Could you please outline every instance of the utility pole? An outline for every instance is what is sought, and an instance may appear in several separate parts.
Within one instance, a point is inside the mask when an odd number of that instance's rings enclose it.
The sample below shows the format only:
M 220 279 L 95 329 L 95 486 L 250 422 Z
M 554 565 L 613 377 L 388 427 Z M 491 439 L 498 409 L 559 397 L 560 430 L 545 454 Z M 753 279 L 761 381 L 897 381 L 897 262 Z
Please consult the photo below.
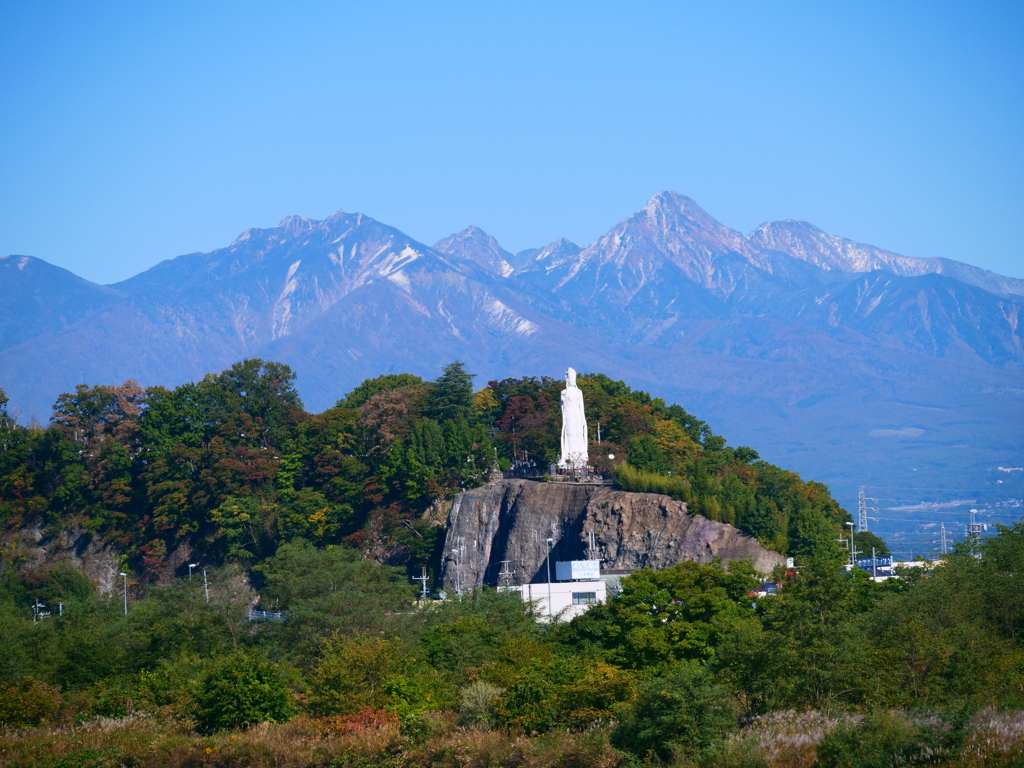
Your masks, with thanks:
M 127 603 L 127 575 L 124 571 L 118 574 L 123 578 L 124 586 L 124 613 L 127 617 L 128 610 Z
M 867 505 L 867 501 L 877 501 L 878 499 L 871 497 L 866 497 L 864 487 L 862 485 L 859 490 L 858 499 L 858 513 L 857 532 L 866 532 L 869 530 L 868 525 L 868 510 L 877 511 L 876 508 Z
M 413 577 L 414 580 L 421 581 L 422 585 L 421 600 L 426 600 L 427 596 L 427 584 L 428 578 L 425 565 L 422 569 L 422 575 L 418 577 Z
M 504 579 L 504 585 L 509 588 L 512 574 L 510 570 L 510 561 L 508 560 L 501 561 L 502 569 L 499 575 L 499 579 Z
M 208 585 L 207 572 L 205 568 L 203 570 L 204 586 L 204 590 L 206 602 L 209 604 L 209 594 Z

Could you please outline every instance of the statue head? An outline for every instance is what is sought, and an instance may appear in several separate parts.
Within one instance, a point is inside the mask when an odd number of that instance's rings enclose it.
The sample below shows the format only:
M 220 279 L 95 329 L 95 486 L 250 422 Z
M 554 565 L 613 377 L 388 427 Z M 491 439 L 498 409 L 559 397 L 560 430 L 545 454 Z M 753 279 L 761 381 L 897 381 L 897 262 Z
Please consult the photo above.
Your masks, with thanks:
M 567 371 L 565 376 L 567 387 L 576 387 L 576 371 L 570 367 Z

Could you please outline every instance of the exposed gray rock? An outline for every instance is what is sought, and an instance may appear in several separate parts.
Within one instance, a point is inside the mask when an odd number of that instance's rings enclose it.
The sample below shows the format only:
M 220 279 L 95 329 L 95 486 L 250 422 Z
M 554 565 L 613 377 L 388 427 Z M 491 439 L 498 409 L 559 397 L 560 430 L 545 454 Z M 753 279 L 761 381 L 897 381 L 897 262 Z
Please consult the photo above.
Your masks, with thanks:
M 114 545 L 88 532 L 76 525 L 61 529 L 54 533 L 48 533 L 38 525 L 32 525 L 11 533 L 3 542 L 3 560 L 12 561 L 28 572 L 38 571 L 63 562 L 71 564 L 90 578 L 100 592 L 108 592 L 119 588 L 118 578 L 122 554 Z
M 0 566 L 12 562 L 25 572 L 37 572 L 65 562 L 82 571 L 93 582 L 100 594 L 121 589 L 120 574 L 124 555 L 117 546 L 98 535 L 92 534 L 76 523 L 55 531 L 44 529 L 36 522 L 6 535 L 0 543 Z M 191 560 L 192 548 L 187 542 L 182 542 L 163 557 L 158 567 L 151 568 L 147 579 L 159 584 L 169 584 L 182 567 Z
M 456 496 L 449 518 L 442 569 L 442 583 L 448 590 L 456 587 L 456 571 L 463 590 L 496 584 L 505 559 L 514 573 L 513 584 L 547 580 L 547 538 L 554 538 L 551 550 L 552 577 L 555 562 L 587 558 L 591 531 L 595 539 L 594 557 L 602 560 L 602 570 L 666 567 L 684 561 L 709 562 L 716 557 L 726 562 L 748 558 L 760 572 L 768 572 L 786 560 L 735 528 L 688 512 L 686 504 L 662 495 L 624 492 L 610 487 L 568 483 L 548 483 L 525 480 L 500 480 Z

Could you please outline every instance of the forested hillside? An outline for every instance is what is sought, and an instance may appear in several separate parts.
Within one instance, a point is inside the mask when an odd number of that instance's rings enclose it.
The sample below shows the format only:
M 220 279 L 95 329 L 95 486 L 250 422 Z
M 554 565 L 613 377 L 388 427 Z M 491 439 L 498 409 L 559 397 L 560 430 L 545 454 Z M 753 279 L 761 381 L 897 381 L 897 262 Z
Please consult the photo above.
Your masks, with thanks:
M 17 549 L 5 545 L 0 582 L 0 763 L 41 768 L 145 768 L 254 766 L 304 768 L 467 766 L 787 768 L 918 765 L 997 766 L 1024 760 L 1024 597 L 1024 523 L 962 545 L 939 566 L 906 570 L 899 579 L 877 584 L 864 571 L 844 572 L 836 534 L 846 517 L 822 486 L 765 463 L 749 448 L 732 448 L 692 415 L 597 374 L 578 378 L 603 441 L 593 454 L 623 485 L 674 492 L 708 515 L 730 520 L 797 558 L 797 568 L 776 571 L 779 593 L 758 597 L 751 563 L 683 563 L 657 571 L 642 569 L 623 579 L 620 594 L 570 622 L 545 622 L 515 594 L 481 590 L 441 602 L 417 602 L 407 567 L 433 561 L 440 499 L 481 481 L 493 466 L 555 459 L 560 381 L 507 379 L 475 390 L 463 366 L 453 362 L 434 382 L 393 374 L 365 382 L 322 415 L 304 413 L 286 366 L 250 360 L 175 390 L 89 386 L 60 397 L 51 426 L 23 428 L 4 418 L 0 449 L 4 527 L 8 534 L 35 521 L 52 530 L 78 525 L 117 542 L 126 552 L 116 591 L 104 593 L 69 561 L 29 570 Z M 188 545 L 200 570 L 168 569 L 166 554 Z
M 755 600 L 748 593 L 757 581 L 748 566 L 685 563 L 658 571 L 640 570 L 623 580 L 621 595 L 566 624 L 545 625 L 516 595 L 485 590 L 437 604 L 415 605 L 409 581 L 400 569 L 363 559 L 358 550 L 287 542 L 256 571 L 260 608 L 284 611 L 284 619 L 247 622 L 246 607 L 256 598 L 236 566 L 209 570 L 208 579 L 182 579 L 129 596 L 97 594 L 89 580 L 66 566 L 24 576 L 8 571 L 0 585 L 0 760 L 6 765 L 64 768 L 285 766 L 289 768 L 523 766 L 534 768 L 676 766 L 779 768 L 924 765 L 957 766 L 1019 765 L 1024 756 L 1021 640 L 1024 623 L 1024 524 L 983 541 L 959 548 L 943 566 L 879 585 L 862 572 L 850 576 L 826 557 L 782 578 L 782 592 Z M 34 621 L 25 606 L 39 602 L 52 614 Z
M 531 463 L 544 467 L 559 457 L 561 381 L 547 378 L 505 379 L 478 389 L 460 363 L 451 363 L 433 383 L 406 373 L 367 380 L 322 414 L 305 413 L 294 386 L 295 374 L 285 365 L 253 359 L 169 391 L 159 386 L 144 390 L 131 381 L 118 385 L 81 386 L 57 399 L 50 425 L 24 428 L 4 416 L 0 449 L 0 521 L 7 532 L 32 523 L 49 530 L 74 524 L 117 544 L 139 578 L 153 580 L 166 570 L 168 553 L 185 544 L 191 562 L 253 566 L 272 556 L 283 543 L 302 539 L 318 546 L 344 544 L 379 562 L 413 567 L 432 566 L 443 523 L 442 503 L 460 490 L 482 484 L 496 464 L 505 469 Z M 580 376 L 593 438 L 592 461 L 627 490 L 663 492 L 689 503 L 691 511 L 737 526 L 777 552 L 805 558 L 817 549 L 833 549 L 848 517 L 822 485 L 761 461 L 753 448 L 733 447 L 680 405 L 670 405 L 600 374 Z M 884 546 L 868 534 L 857 546 Z

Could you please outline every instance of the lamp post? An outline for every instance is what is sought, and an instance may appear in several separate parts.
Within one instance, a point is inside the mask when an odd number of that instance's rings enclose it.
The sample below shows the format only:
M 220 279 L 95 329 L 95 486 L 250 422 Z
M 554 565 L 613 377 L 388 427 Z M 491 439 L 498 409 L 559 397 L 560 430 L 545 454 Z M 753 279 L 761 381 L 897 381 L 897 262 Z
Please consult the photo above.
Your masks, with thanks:
M 124 601 L 124 613 L 127 617 L 128 610 L 127 605 L 127 574 L 124 572 L 120 572 L 119 574 L 123 579 Z
M 552 615 L 552 591 L 551 584 L 550 561 L 550 556 L 553 545 L 553 537 L 545 539 L 549 546 L 547 557 L 548 607 L 549 619 Z
M 188 574 L 190 585 L 192 581 L 192 572 L 193 568 L 197 567 L 197 564 L 193 563 L 192 564 L 188 564 L 188 570 L 189 568 Z
M 852 521 L 845 524 L 851 528 L 850 537 L 850 562 L 851 568 L 856 565 L 855 558 L 856 554 L 858 554 L 855 549 L 854 533 L 855 525 Z

